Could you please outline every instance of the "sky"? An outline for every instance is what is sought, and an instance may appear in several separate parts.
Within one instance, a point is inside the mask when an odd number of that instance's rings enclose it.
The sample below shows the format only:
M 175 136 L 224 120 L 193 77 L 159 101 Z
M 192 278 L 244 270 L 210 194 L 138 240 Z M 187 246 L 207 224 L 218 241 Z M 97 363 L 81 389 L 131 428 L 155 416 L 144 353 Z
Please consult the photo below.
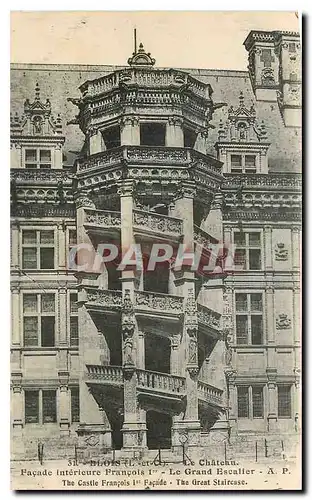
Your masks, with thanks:
M 133 50 L 133 30 L 136 26 L 138 42 L 143 42 L 145 48 L 156 60 L 156 66 L 165 67 L 229 69 L 247 70 L 247 53 L 243 43 L 250 30 L 282 30 L 299 31 L 299 23 L 295 12 L 267 12 L 245 11 L 241 12 L 191 11 L 129 11 L 114 12 L 104 11 L 55 11 L 51 12 L 35 11 L 30 12 L 16 11 L 11 13 L 11 63 L 125 65 Z

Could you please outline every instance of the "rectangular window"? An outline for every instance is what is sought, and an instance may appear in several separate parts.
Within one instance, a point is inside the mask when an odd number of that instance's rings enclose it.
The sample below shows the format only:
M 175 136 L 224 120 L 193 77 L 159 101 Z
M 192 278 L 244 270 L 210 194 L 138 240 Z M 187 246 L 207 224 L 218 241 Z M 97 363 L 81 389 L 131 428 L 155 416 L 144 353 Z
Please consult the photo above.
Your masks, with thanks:
M 237 396 L 238 416 L 240 418 L 249 418 L 249 398 L 248 391 L 249 393 L 249 388 L 244 386 L 238 386 L 237 389 Z
M 39 423 L 39 391 L 37 390 L 25 390 L 24 394 L 25 396 L 25 423 Z
M 244 154 L 239 155 L 233 154 L 231 156 L 231 173 L 256 173 L 256 155 Z
M 253 414 L 253 418 L 263 418 L 264 414 L 263 399 L 263 387 L 252 386 L 252 402 Z
M 57 421 L 56 408 L 56 391 L 54 390 L 43 390 L 42 393 L 42 417 L 43 423 L 54 423 Z
M 235 297 L 236 313 L 236 340 L 237 344 L 241 344 L 262 345 L 263 341 L 263 318 L 262 293 L 236 293 Z
M 22 230 L 22 269 L 55 269 L 54 258 L 54 251 L 55 247 L 54 238 L 54 230 Z
M 78 305 L 77 303 L 78 297 L 77 293 L 71 293 L 70 296 L 70 345 L 73 346 L 78 346 L 79 342 L 78 327 Z
M 71 418 L 72 422 L 78 422 L 80 421 L 79 398 L 79 386 L 77 387 L 72 387 L 71 390 Z
M 235 246 L 234 263 L 238 270 L 261 270 L 262 265 L 261 250 L 261 236 L 259 232 L 244 232 L 234 232 L 234 242 Z
M 283 418 L 291 418 L 291 386 L 278 386 L 278 417 Z
M 23 294 L 23 317 L 24 339 L 24 346 L 27 347 L 35 346 L 48 347 L 53 347 L 55 344 L 55 294 L 51 293 L 47 294 Z
M 120 128 L 119 126 L 115 126 L 107 129 L 102 132 L 102 134 L 106 149 L 108 150 L 110 149 L 119 147 L 121 145 Z
M 165 140 L 166 128 L 165 124 L 161 123 L 142 123 L 140 126 L 140 144 L 147 146 L 165 146 Z
M 50 169 L 52 166 L 52 157 L 50 149 L 42 149 L 38 148 L 34 149 L 30 149 L 26 148 L 25 151 L 25 168 L 37 168 Z
M 264 416 L 263 386 L 237 386 L 237 400 L 238 414 L 238 418 L 263 418 Z

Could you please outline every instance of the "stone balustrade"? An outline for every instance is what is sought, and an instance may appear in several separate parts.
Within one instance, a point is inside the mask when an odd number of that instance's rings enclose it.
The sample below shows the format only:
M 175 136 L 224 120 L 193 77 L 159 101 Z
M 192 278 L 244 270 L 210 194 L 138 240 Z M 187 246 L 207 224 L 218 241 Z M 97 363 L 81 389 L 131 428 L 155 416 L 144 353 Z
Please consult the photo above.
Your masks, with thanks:
M 173 393 L 178 394 L 185 394 L 185 379 L 174 375 L 168 374 L 145 370 L 136 370 L 138 387 L 143 388 Z
M 205 306 L 198 304 L 197 303 L 197 308 L 198 322 L 203 324 L 204 325 L 214 329 L 219 330 L 221 329 L 221 314 L 214 311 Z
M 121 224 L 121 213 L 116 211 L 110 211 L 93 209 L 84 209 L 84 215 L 85 213 L 84 221 L 84 225 L 93 227 L 98 228 L 108 228 L 115 227 L 120 228 Z
M 183 227 L 182 220 L 177 218 L 167 216 L 160 214 L 138 210 L 137 209 L 133 211 L 133 222 L 134 228 L 144 228 L 145 230 L 154 231 L 159 233 L 163 233 L 175 236 L 181 236 L 183 232 Z
M 51 184 L 53 185 L 62 182 L 63 185 L 70 186 L 72 182 L 73 177 L 72 173 L 65 170 L 59 169 L 36 169 L 20 168 L 18 169 L 11 169 L 10 174 L 10 178 L 16 182 L 22 184 L 40 184 L 47 185 Z
M 205 231 L 199 227 L 195 225 L 194 226 L 194 242 L 202 247 L 207 250 L 210 250 L 212 246 L 217 244 L 218 240 L 215 238 L 211 236 Z
M 98 96 L 119 89 L 120 84 L 125 84 L 128 86 L 135 85 L 142 88 L 159 90 L 163 88 L 164 90 L 170 86 L 172 91 L 175 85 L 177 89 L 182 85 L 188 85 L 192 92 L 199 97 L 210 100 L 211 96 L 211 86 L 197 80 L 185 72 L 173 69 L 169 70 L 165 69 L 139 68 L 125 68 L 103 76 L 94 80 L 85 82 L 80 88 L 83 97 Z
M 135 305 L 136 309 L 148 311 L 157 311 L 169 314 L 176 313 L 183 313 L 183 297 L 165 294 L 146 291 L 135 291 Z
M 198 395 L 199 399 L 203 400 L 207 402 L 215 405 L 222 406 L 222 397 L 223 391 L 204 382 L 200 381 L 198 381 L 198 387 L 197 385 Z
M 252 188 L 252 187 L 257 188 L 257 187 L 261 188 L 292 189 L 301 190 L 302 184 L 302 178 L 301 174 L 291 173 L 284 173 L 280 174 L 242 174 L 224 174 L 224 179 L 222 185 L 223 188 L 237 188 L 237 186 L 241 187 Z
M 158 146 L 146 146 L 134 145 L 130 146 L 122 146 L 95 154 L 85 159 L 76 160 L 76 168 L 78 177 L 80 178 L 79 174 L 86 171 L 97 171 L 98 169 L 105 170 L 105 179 L 110 178 L 110 180 L 121 176 L 120 169 L 125 165 L 129 166 L 128 176 L 136 178 L 136 172 L 139 177 L 143 177 L 180 178 L 189 179 L 188 166 L 193 165 L 200 174 L 208 173 L 215 176 L 220 182 L 222 180 L 221 169 L 221 163 L 215 158 L 211 156 L 203 154 L 190 148 Z M 167 169 L 163 168 L 157 170 L 157 166 L 168 167 Z M 142 167 L 136 170 L 134 166 Z M 117 167 L 118 172 L 114 172 Z
M 87 305 L 90 306 L 102 307 L 107 308 L 113 310 L 121 310 L 122 302 L 122 296 L 121 291 L 117 290 L 88 289 L 87 287 L 85 288 L 87 295 Z
M 103 381 L 105 380 L 112 383 L 123 384 L 123 374 L 122 367 L 118 366 L 106 365 L 86 365 L 88 371 L 87 376 L 88 380 L 96 380 Z

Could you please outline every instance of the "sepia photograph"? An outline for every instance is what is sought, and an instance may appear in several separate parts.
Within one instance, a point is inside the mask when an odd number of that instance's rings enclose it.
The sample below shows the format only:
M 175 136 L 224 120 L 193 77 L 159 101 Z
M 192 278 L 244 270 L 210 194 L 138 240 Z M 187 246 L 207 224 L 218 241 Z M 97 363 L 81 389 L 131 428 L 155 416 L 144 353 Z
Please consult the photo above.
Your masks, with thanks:
M 302 490 L 301 326 L 302 124 L 302 18 L 297 12 L 217 11 L 63 11 L 11 11 L 10 120 L 10 232 L 11 243 L 10 454 L 11 490 L 118 491 Z

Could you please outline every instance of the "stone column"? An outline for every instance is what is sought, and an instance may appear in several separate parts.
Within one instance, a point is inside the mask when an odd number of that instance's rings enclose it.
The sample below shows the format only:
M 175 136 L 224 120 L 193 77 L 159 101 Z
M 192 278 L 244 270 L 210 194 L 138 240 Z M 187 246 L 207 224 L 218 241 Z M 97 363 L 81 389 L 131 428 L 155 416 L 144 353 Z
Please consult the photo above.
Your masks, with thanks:
M 272 236 L 272 228 L 273 227 L 265 225 L 267 226 L 264 226 L 264 268 L 267 270 L 272 270 L 273 268 L 273 257 Z
M 122 313 L 122 332 L 124 387 L 124 422 L 122 427 L 123 439 L 123 448 L 141 448 L 146 441 L 146 424 L 143 420 L 144 416 L 139 407 L 137 399 L 137 378 L 136 373 L 137 359 L 140 355 L 134 351 L 135 346 L 142 347 L 142 341 L 140 344 L 139 337 L 138 328 L 135 316 L 134 305 L 134 295 L 137 284 L 136 274 L 136 266 L 127 267 L 123 269 L 121 273 L 122 291 L 123 298 Z M 121 243 L 122 255 L 124 255 L 134 243 L 133 224 L 133 210 L 134 206 L 133 195 L 133 183 L 125 180 L 119 190 L 121 211 Z
M 298 227 L 292 227 L 291 230 L 291 237 L 292 257 L 292 266 L 294 271 L 299 271 L 300 269 L 300 260 L 301 256 L 300 251 L 300 228 Z
M 91 129 L 90 131 L 89 140 L 89 147 L 90 155 L 102 152 L 104 150 L 103 143 L 103 139 L 102 134 L 100 130 Z
M 21 310 L 20 303 L 20 287 L 18 283 L 11 283 L 11 290 L 12 293 L 11 298 L 11 306 L 12 314 L 11 312 L 12 324 L 12 345 L 17 346 L 21 345 L 20 319 Z
M 121 144 L 122 145 L 140 145 L 140 133 L 139 118 L 134 116 L 124 116 L 120 121 Z
M 181 117 L 177 117 L 171 116 L 168 120 L 166 128 L 166 146 L 169 147 L 184 147 L 184 136 L 182 127 L 183 123 L 183 119 Z
M 69 435 L 70 421 L 70 393 L 68 388 L 69 372 L 67 371 L 59 371 L 59 381 L 60 387 L 59 385 L 58 402 L 58 412 L 59 422 L 61 434 L 65 435 Z
M 19 270 L 19 231 L 20 225 L 19 221 L 13 220 L 11 224 L 11 264 L 12 270 Z
M 58 267 L 61 271 L 66 269 L 66 228 L 65 221 L 63 221 L 63 222 L 57 225 L 58 243 Z

